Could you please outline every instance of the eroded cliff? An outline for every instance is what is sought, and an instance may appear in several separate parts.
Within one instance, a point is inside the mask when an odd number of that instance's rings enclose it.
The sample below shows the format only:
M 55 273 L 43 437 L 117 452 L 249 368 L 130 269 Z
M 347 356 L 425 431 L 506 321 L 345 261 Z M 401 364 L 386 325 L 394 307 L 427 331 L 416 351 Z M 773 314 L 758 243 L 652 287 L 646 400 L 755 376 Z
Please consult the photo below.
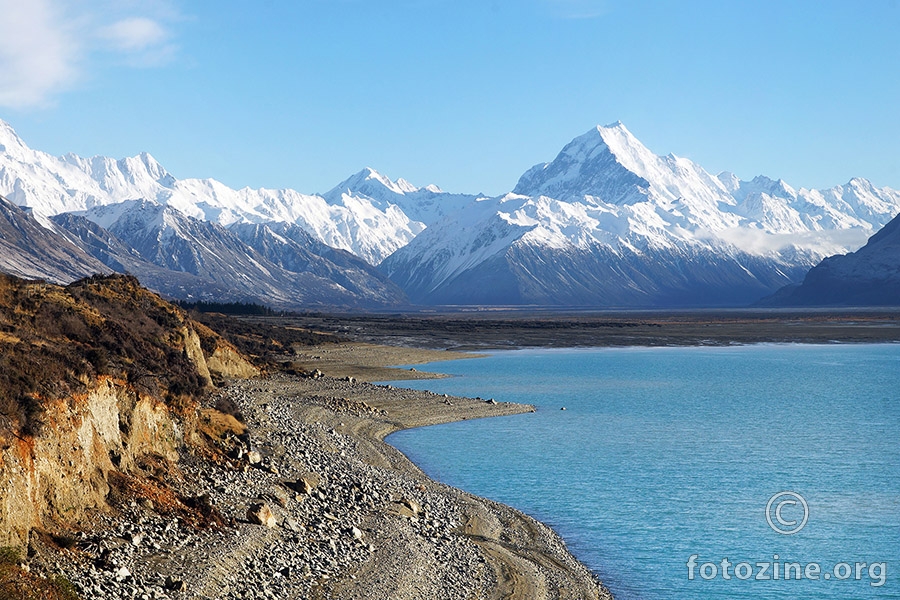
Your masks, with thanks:
M 254 376 L 258 371 L 232 345 L 170 304 L 141 287 L 135 278 L 124 276 L 92 277 L 64 287 L 0 276 L 0 546 L 26 546 L 30 530 L 37 528 L 51 531 L 79 524 L 94 510 L 106 509 L 112 472 L 143 476 L 151 465 L 175 465 L 180 448 L 199 443 L 197 402 L 218 378 Z

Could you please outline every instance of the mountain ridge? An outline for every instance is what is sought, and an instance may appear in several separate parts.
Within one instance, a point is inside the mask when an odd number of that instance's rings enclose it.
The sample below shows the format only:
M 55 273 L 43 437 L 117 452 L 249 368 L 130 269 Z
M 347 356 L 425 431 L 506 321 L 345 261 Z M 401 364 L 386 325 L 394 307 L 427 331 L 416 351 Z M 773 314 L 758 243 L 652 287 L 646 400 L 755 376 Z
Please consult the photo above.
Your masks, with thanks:
M 46 280 L 51 283 L 66 283 L 98 273 L 107 274 L 113 271 L 86 253 L 82 249 L 62 235 L 39 224 L 29 212 L 0 196 L 0 272 L 22 278 Z
M 823 257 L 852 247 L 900 211 L 900 193 L 859 179 L 825 191 L 795 190 L 784 182 L 758 177 L 747 183 L 729 174 L 714 176 L 686 158 L 654 155 L 619 122 L 607 127 L 597 126 L 566 145 L 553 161 L 539 164 L 525 172 L 511 194 L 474 204 L 432 226 L 378 265 L 417 302 L 451 304 L 461 301 L 509 304 L 523 303 L 610 306 L 723 305 L 747 304 L 799 278 Z M 507 282 L 508 292 L 498 298 L 499 281 Z M 608 273 L 601 281 L 594 276 L 597 272 Z
M 362 193 L 320 195 L 303 193 L 290 189 L 245 188 L 234 190 L 214 179 L 177 179 L 147 152 L 121 159 L 98 156 L 83 158 L 71 153 L 58 157 L 29 148 L 8 123 L 0 119 L 0 192 L 17 205 L 31 207 L 38 221 L 49 227 L 49 217 L 65 212 L 83 212 L 97 207 L 137 199 L 151 200 L 172 206 L 185 215 L 226 226 L 236 222 L 260 222 L 281 221 L 296 224 L 327 245 L 350 251 L 374 265 L 420 232 L 426 226 L 384 201 L 410 195 L 405 204 L 408 211 L 418 198 L 433 204 L 444 196 L 455 198 L 456 204 L 465 201 L 466 195 L 446 194 L 435 186 L 417 188 L 404 180 L 394 181 L 368 168 L 394 197 L 370 198 Z
M 900 215 L 873 235 L 862 248 L 854 252 L 828 257 L 812 268 L 800 283 L 783 288 L 758 303 L 763 306 L 900 306 Z
M 253 301 L 280 308 L 297 308 L 303 306 L 337 306 L 354 307 L 403 305 L 406 301 L 404 293 L 358 257 L 320 244 L 296 227 L 291 240 L 269 231 L 269 245 L 265 248 L 254 243 L 254 236 L 241 236 L 239 231 L 185 215 L 171 206 L 148 200 L 131 200 L 119 204 L 95 207 L 83 215 L 66 213 L 52 217 L 53 224 L 66 232 L 74 242 L 113 269 L 124 269 L 147 282 L 148 286 L 175 298 L 193 300 Z M 244 224 L 268 232 L 269 224 Z
M 347 251 L 380 269 L 351 280 L 370 293 L 395 297 L 377 278 L 384 273 L 416 302 L 445 303 L 451 298 L 483 298 L 477 290 L 450 290 L 455 286 L 490 286 L 492 274 L 485 261 L 496 266 L 493 276 L 516 284 L 507 299 L 525 303 L 556 298 L 556 303 L 606 303 L 605 298 L 630 299 L 651 306 L 678 295 L 685 303 L 701 305 L 710 298 L 732 298 L 728 288 L 745 290 L 730 302 L 751 302 L 797 280 L 823 257 L 853 250 L 900 211 L 900 192 L 858 178 L 826 190 L 808 190 L 760 175 L 747 182 L 726 171 L 714 176 L 687 158 L 655 155 L 620 122 L 592 128 L 565 145 L 554 160 L 527 169 L 511 193 L 491 198 L 476 194 L 450 194 L 435 186 L 417 187 L 402 179 L 391 180 L 368 166 L 323 194 L 309 195 L 292 190 L 233 190 L 213 179 L 174 179 L 149 153 L 123 159 L 56 157 L 28 148 L 7 123 L 0 124 L 0 192 L 6 191 L 17 204 L 30 204 L 36 218 L 52 229 L 48 215 L 73 211 L 90 219 L 118 238 L 126 236 L 112 224 L 136 201 L 153 201 L 199 223 L 213 223 L 218 242 L 243 249 L 233 257 L 242 270 L 268 281 L 275 272 L 282 287 L 260 286 L 280 302 L 292 276 L 281 277 L 279 261 L 294 260 L 328 274 L 320 285 L 341 288 L 339 271 L 303 256 L 315 241 L 318 254 L 339 257 L 328 247 Z M 165 253 L 149 258 L 148 263 L 188 273 Z M 275 229 L 295 226 L 310 239 L 289 240 Z M 224 264 L 211 255 L 204 260 L 220 263 L 219 284 L 238 284 L 224 271 Z M 161 222 L 157 235 L 193 236 Z M 234 236 L 240 232 L 261 245 L 257 250 Z M 77 225 L 97 251 L 98 236 Z M 212 239 L 192 236 L 200 249 Z M 590 271 L 610 273 L 600 281 Z M 251 234 L 251 225 L 267 226 Z M 196 252 L 184 246 L 183 257 Z

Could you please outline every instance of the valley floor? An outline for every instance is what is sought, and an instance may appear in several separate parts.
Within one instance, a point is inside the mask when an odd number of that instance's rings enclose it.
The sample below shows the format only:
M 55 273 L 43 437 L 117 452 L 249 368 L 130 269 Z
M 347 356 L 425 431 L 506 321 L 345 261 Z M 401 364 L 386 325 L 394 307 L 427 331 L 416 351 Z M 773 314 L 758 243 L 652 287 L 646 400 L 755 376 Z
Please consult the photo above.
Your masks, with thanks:
M 341 335 L 352 340 L 402 346 L 459 350 L 482 350 L 524 347 L 587 347 L 721 345 L 761 343 L 880 343 L 900 341 L 900 309 L 848 309 L 766 310 L 737 309 L 668 311 L 600 312 L 544 310 L 487 309 L 438 313 L 328 315 L 324 314 L 269 318 L 272 322 Z
M 214 507 L 226 524 L 198 529 L 164 510 L 163 500 L 138 485 L 116 498 L 117 514 L 99 514 L 94 528 L 75 533 L 70 550 L 52 550 L 38 538 L 32 543 L 30 565 L 32 573 L 65 574 L 83 598 L 248 598 L 471 599 L 612 598 L 602 585 L 570 555 L 559 537 L 546 526 L 510 508 L 430 480 L 402 454 L 381 440 L 398 429 L 459 420 L 533 412 L 530 406 L 454 397 L 361 382 L 356 379 L 400 378 L 395 370 L 384 369 L 388 364 L 413 364 L 458 355 L 349 343 L 309 348 L 298 359 L 315 363 L 323 376 L 304 378 L 281 375 L 227 384 L 212 401 L 233 401 L 249 426 L 249 450 L 260 453 L 214 461 L 192 455 L 183 457 L 180 477 L 166 482 L 197 507 Z M 250 523 L 247 508 L 265 503 L 274 518 L 268 526 Z M 429 374 L 407 371 L 403 375 L 425 377 Z

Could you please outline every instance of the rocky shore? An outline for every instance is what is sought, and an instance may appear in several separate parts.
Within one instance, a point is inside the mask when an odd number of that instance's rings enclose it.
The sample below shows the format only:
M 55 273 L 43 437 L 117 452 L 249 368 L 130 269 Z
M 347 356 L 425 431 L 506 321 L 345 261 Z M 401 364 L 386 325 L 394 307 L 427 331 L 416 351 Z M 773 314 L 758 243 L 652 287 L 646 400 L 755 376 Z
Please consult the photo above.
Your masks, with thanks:
M 51 577 L 62 574 L 81 598 L 211 598 L 472 599 L 612 598 L 590 571 L 570 556 L 561 539 L 548 527 L 510 508 L 431 480 L 383 438 L 398 429 L 481 417 L 527 418 L 533 407 L 435 394 L 358 381 L 356 377 L 385 376 L 384 362 L 411 363 L 435 359 L 408 349 L 384 359 L 374 347 L 351 344 L 311 350 L 302 360 L 321 361 L 322 369 L 313 378 L 279 375 L 226 383 L 208 401 L 210 406 L 227 407 L 247 425 L 229 417 L 206 428 L 221 453 L 184 453 L 176 470 L 161 470 L 149 481 L 125 481 L 116 486 L 113 512 L 97 513 L 94 524 L 60 540 L 34 535 L 24 564 L 34 575 Z

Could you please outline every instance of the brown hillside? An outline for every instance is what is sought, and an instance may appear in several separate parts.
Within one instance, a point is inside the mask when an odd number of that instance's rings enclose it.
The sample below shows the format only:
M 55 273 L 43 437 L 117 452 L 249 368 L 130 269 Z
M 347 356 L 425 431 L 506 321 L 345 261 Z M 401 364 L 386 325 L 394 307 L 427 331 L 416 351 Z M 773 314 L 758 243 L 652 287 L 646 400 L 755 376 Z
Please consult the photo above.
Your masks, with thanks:
M 230 345 L 201 325 L 191 321 L 183 311 L 141 287 L 135 278 L 127 276 L 95 276 L 75 282 L 65 287 L 0 275 L 0 424 L 17 428 L 24 434 L 35 433 L 40 427 L 41 402 L 83 392 L 101 375 L 124 381 L 138 391 L 177 406 L 186 399 L 197 398 L 210 383 L 208 367 L 195 359 L 194 339 L 200 334 L 209 355 Z
M 209 409 L 198 411 L 198 402 L 216 377 L 250 377 L 258 371 L 229 343 L 204 326 L 191 320 L 186 313 L 145 289 L 132 276 L 92 276 L 64 287 L 0 275 L 0 544 L 24 545 L 32 528 L 75 524 L 93 509 L 105 509 L 111 483 L 122 479 L 117 474 L 141 478 L 141 465 L 154 462 L 174 465 L 182 445 L 200 440 L 206 433 Z

